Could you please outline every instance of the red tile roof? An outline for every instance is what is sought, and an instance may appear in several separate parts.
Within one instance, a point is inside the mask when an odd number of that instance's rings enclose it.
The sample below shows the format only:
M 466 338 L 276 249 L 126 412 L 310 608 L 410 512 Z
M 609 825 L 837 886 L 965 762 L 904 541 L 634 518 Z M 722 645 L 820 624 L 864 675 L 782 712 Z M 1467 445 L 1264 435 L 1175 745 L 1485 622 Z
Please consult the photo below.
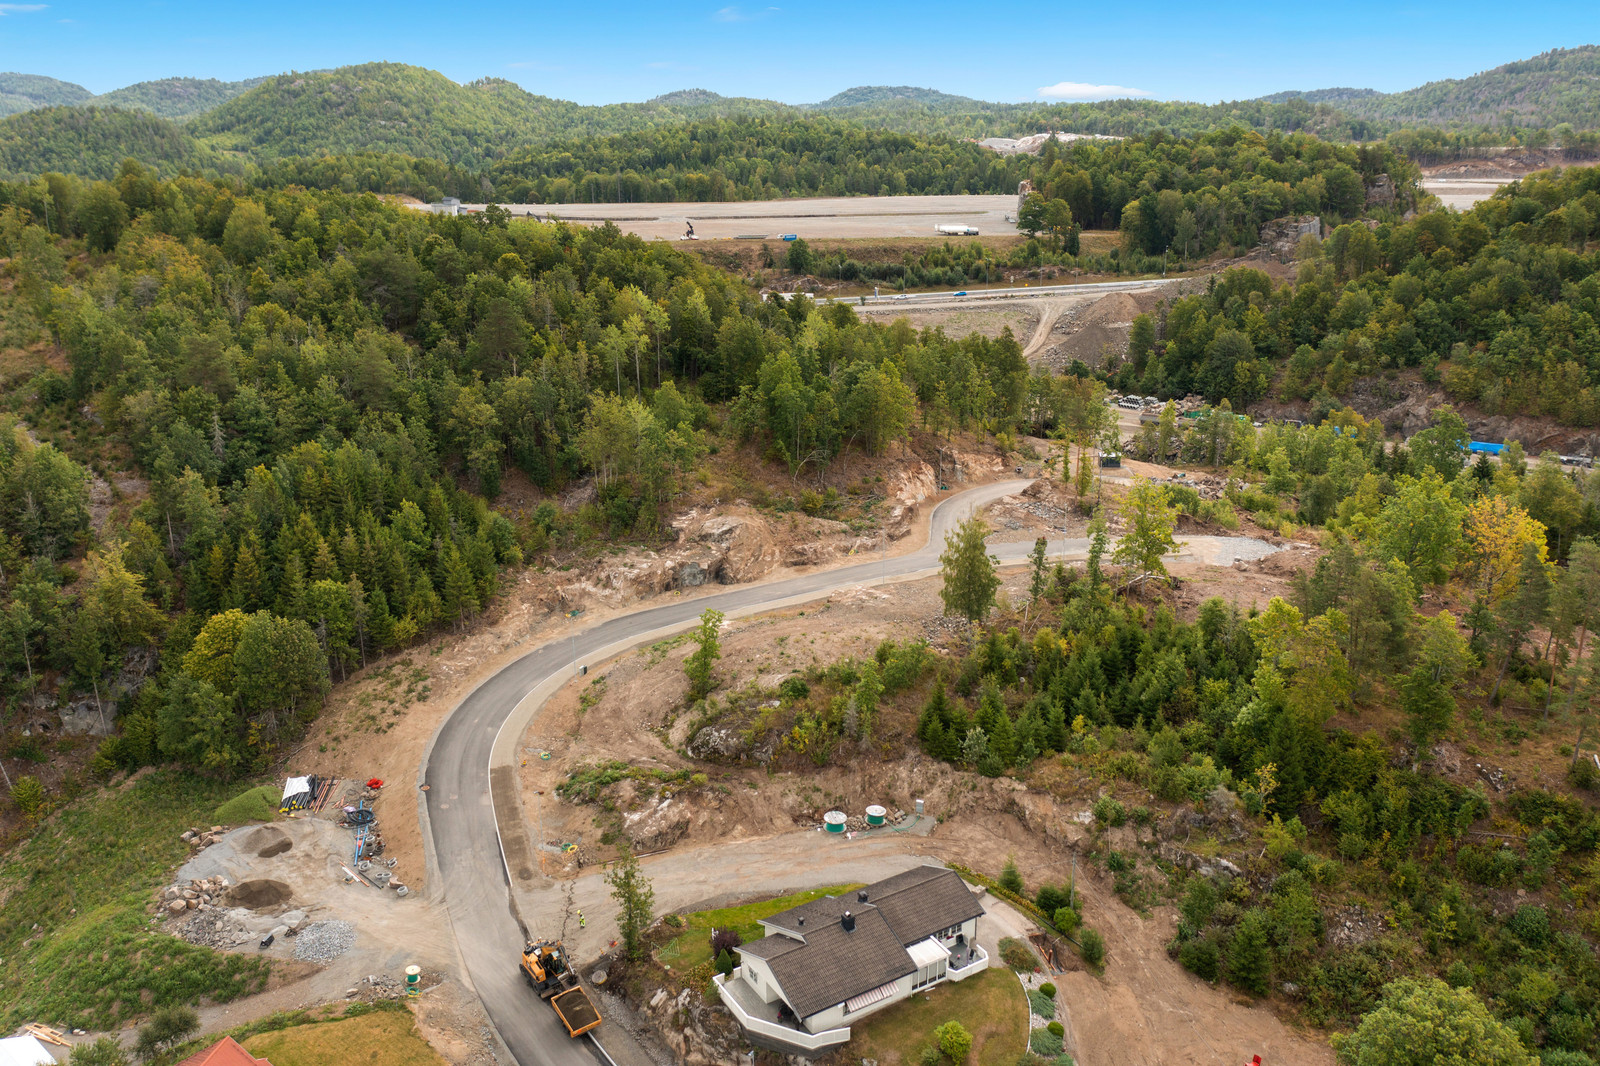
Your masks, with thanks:
M 178 1066 L 272 1066 L 268 1059 L 256 1059 L 241 1045 L 230 1037 L 226 1037 L 214 1045 L 182 1061 Z

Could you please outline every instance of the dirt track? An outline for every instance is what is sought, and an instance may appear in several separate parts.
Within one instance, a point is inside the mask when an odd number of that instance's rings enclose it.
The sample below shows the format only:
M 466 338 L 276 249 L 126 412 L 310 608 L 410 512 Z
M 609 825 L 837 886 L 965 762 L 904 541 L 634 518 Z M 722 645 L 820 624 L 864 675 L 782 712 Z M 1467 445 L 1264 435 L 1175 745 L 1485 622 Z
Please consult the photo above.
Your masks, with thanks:
M 805 238 L 933 236 L 936 224 L 970 225 L 985 235 L 1018 233 L 1015 224 L 1004 220 L 1017 209 L 1016 195 L 938 195 L 916 196 L 809 198 L 761 201 L 588 204 L 507 205 L 512 214 L 554 217 L 591 226 L 613 221 L 620 229 L 647 239 L 681 240 L 691 221 L 698 239 L 731 239 L 745 236 L 777 242 L 782 234 L 796 234 Z M 480 211 L 484 205 L 463 205 Z

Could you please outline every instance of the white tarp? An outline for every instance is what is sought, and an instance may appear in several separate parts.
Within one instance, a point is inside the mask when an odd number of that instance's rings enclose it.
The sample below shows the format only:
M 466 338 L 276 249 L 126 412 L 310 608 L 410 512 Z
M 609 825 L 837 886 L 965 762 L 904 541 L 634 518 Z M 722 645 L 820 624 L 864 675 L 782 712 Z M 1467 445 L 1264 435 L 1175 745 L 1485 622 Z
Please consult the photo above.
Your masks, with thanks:
M 287 801 L 290 797 L 310 792 L 310 783 L 309 776 L 288 778 L 283 793 L 282 799 Z
M 30 1035 L 0 1039 L 0 1066 L 55 1066 L 56 1060 L 38 1039 Z
M 948 960 L 950 953 L 932 937 L 911 945 L 907 950 L 913 961 L 920 968 L 930 966 L 942 960 Z

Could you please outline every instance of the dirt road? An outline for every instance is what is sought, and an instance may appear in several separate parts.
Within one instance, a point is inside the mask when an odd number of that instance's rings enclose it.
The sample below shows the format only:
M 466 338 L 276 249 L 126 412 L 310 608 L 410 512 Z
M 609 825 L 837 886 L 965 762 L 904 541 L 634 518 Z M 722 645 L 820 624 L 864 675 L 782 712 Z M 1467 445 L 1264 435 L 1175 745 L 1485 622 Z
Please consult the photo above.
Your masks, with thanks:
M 937 224 L 972 226 L 984 234 L 1017 234 L 1016 224 L 1005 219 L 1016 211 L 1016 195 L 933 195 L 913 196 L 806 198 L 763 201 L 504 205 L 516 216 L 553 217 L 590 226 L 612 222 L 624 231 L 649 239 L 681 240 L 691 222 L 699 239 L 759 238 L 778 242 L 782 234 L 795 234 L 807 238 L 934 236 Z M 482 210 L 483 204 L 469 204 L 467 210 Z

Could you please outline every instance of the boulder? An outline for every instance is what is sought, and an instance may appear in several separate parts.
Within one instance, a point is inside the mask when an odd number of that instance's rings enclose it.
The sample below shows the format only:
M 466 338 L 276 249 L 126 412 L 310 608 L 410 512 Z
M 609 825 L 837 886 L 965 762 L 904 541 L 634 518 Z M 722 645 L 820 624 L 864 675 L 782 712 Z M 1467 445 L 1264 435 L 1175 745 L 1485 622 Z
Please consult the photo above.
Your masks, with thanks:
M 658 801 L 645 809 L 624 815 L 623 828 L 635 852 L 657 851 L 673 845 L 684 836 L 690 825 L 691 815 L 687 805 L 681 800 L 667 799 Z

